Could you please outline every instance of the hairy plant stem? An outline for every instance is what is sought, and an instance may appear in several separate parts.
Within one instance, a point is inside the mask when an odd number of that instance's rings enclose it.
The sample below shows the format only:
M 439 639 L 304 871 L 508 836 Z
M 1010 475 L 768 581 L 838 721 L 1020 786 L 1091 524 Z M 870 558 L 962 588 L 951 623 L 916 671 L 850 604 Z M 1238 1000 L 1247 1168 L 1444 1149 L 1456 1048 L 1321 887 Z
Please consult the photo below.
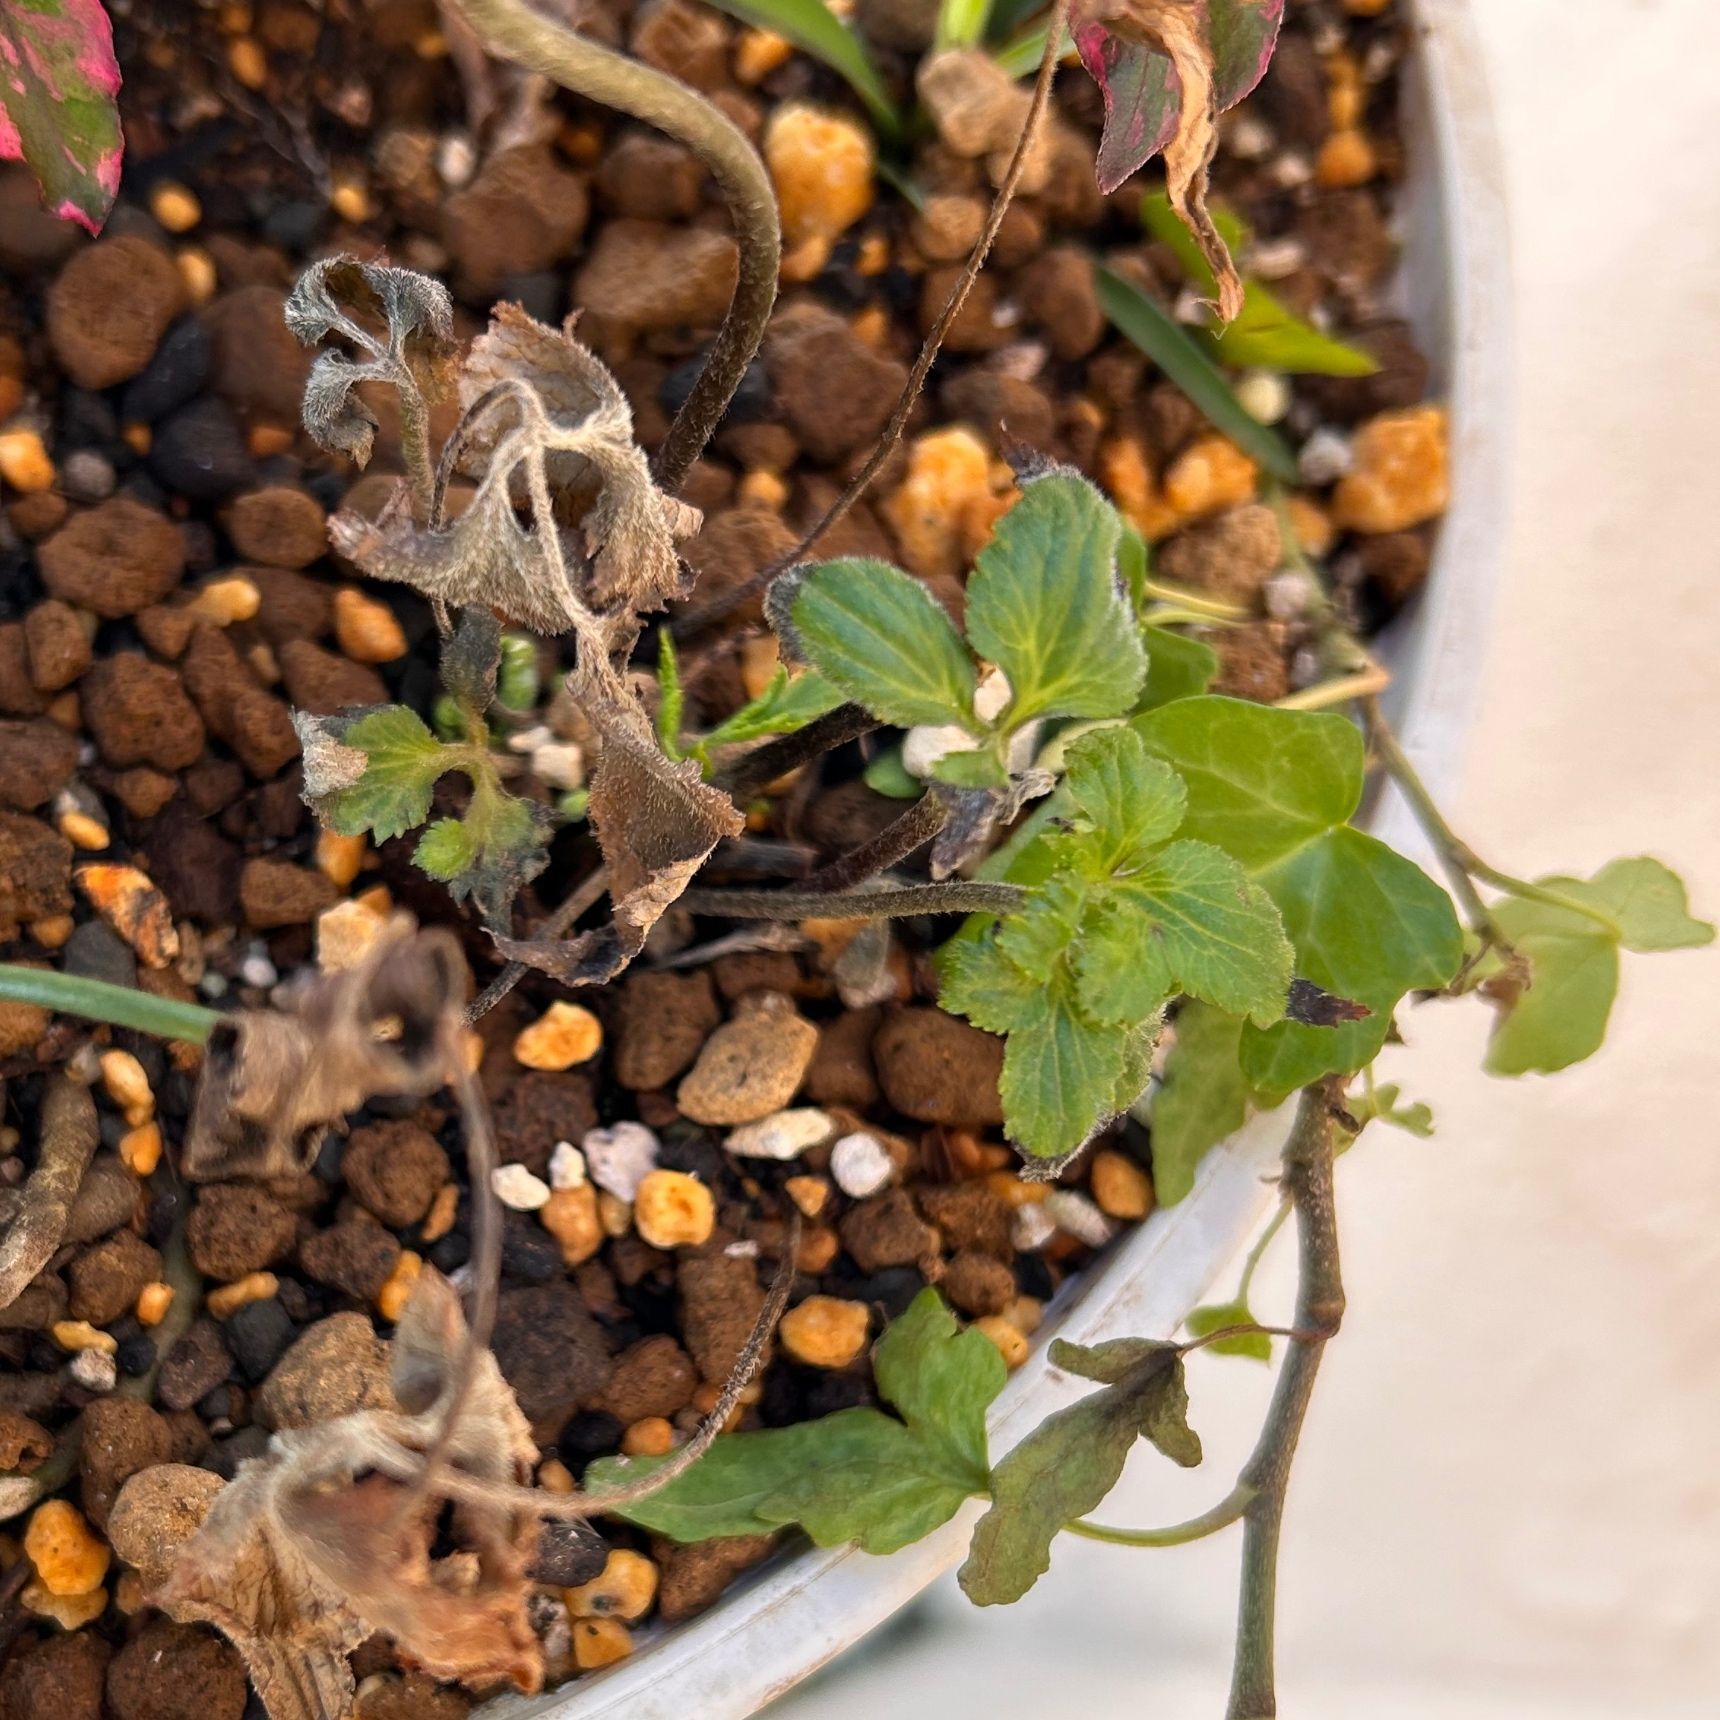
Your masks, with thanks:
M 1253 1492 L 1242 1513 L 1244 1528 L 1240 1607 L 1227 1720 L 1270 1720 L 1277 1715 L 1274 1662 L 1277 1561 L 1286 1491 L 1293 1459 L 1327 1340 L 1337 1332 L 1346 1306 L 1339 1257 L 1333 1184 L 1335 1114 L 1342 1098 L 1342 1080 L 1330 1076 L 1304 1090 L 1283 1156 L 1285 1196 L 1297 1215 L 1300 1250 L 1299 1283 L 1295 1322 L 1299 1335 L 1288 1347 L 1260 1438 L 1237 1483 Z
M 0 963 L 0 1001 L 33 1004 L 57 1013 L 71 1014 L 175 1040 L 199 1044 L 205 1042 L 221 1018 L 217 1011 L 153 995 L 133 988 L 43 969 Z
M 796 732 L 765 743 L 742 757 L 732 768 L 714 777 L 714 783 L 738 803 L 743 803 L 767 785 L 826 752 L 861 737 L 879 727 L 878 721 L 857 704 L 839 705 Z
M 1252 612 L 1244 606 L 1211 597 L 1192 588 L 1149 575 L 1142 582 L 1142 594 L 1156 602 L 1202 620 L 1239 622 L 1251 619 Z
M 809 892 L 838 892 L 851 889 L 900 862 L 937 836 L 948 820 L 948 805 L 935 793 L 926 793 L 872 839 L 806 877 L 802 888 Z
M 661 130 L 691 149 L 713 174 L 729 208 L 739 251 L 738 279 L 728 312 L 695 383 L 653 461 L 656 477 L 665 490 L 677 489 L 709 440 L 761 344 L 777 292 L 781 239 L 775 192 L 761 159 L 739 129 L 706 99 L 665 73 L 615 52 L 534 11 L 526 0 L 455 0 L 458 8 L 488 51 L 545 76 L 575 94 L 617 110 Z
M 926 914 L 982 912 L 1002 915 L 1020 910 L 1028 898 L 1028 889 L 1019 885 L 953 880 L 949 882 L 842 891 L 763 891 L 692 888 L 683 893 L 679 903 L 694 913 L 752 919 L 796 921 L 811 918 L 899 918 Z
M 984 227 L 921 348 L 892 414 L 863 466 L 823 515 L 792 550 L 718 598 L 685 614 L 672 627 L 677 637 L 687 637 L 732 611 L 788 567 L 804 559 L 824 535 L 843 518 L 883 468 L 902 433 L 951 325 L 959 314 L 987 258 L 1009 208 L 1046 115 L 1069 10 L 1069 0 L 1054 0 L 1032 96 L 1012 158 L 994 197 Z
M 1511 896 L 1570 912 L 1599 924 L 1615 937 L 1622 937 L 1622 929 L 1613 915 L 1565 893 L 1510 875 L 1486 863 L 1452 831 L 1374 698 L 1367 697 L 1360 704 L 1369 741 L 1382 767 L 1399 789 L 1435 851 L 1476 932 L 1505 951 L 1511 948 L 1474 886 L 1476 878 Z
M 1391 683 L 1390 671 L 1369 659 L 1364 667 L 1312 685 L 1274 701 L 1275 708 L 1287 710 L 1314 711 L 1330 709 L 1356 700 L 1375 696 Z

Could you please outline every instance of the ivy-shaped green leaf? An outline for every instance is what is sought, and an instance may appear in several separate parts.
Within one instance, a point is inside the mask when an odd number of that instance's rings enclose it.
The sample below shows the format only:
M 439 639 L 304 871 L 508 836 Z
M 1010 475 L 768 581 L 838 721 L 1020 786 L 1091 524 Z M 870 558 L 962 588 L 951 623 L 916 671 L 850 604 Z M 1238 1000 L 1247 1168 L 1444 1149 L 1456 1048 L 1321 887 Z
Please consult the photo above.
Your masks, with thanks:
M 1346 1108 L 1359 1127 L 1371 1121 L 1377 1121 L 1421 1138 L 1430 1138 L 1434 1132 L 1434 1117 L 1430 1106 L 1422 1102 L 1402 1103 L 1400 1085 L 1393 1083 L 1379 1083 L 1347 1099 Z
M 681 1542 L 766 1533 L 796 1522 L 821 1547 L 855 1541 L 868 1553 L 886 1554 L 921 1538 L 952 1517 L 968 1497 L 986 1490 L 989 1477 L 984 1415 L 1007 1377 L 1000 1355 L 983 1333 L 962 1330 L 937 1293 L 927 1288 L 886 1331 L 874 1351 L 874 1372 L 881 1395 L 901 1412 L 901 1421 L 873 1408 L 855 1408 L 795 1426 L 723 1436 L 694 1466 L 660 1491 L 615 1512 L 630 1521 Z M 646 1475 L 665 1459 L 606 1459 L 592 1466 L 586 1481 L 592 1492 Z
M 1051 1361 L 1073 1373 L 1105 1382 L 1105 1388 L 1048 1417 L 992 1469 L 992 1505 L 976 1526 L 968 1557 L 957 1576 L 963 1590 L 975 1604 L 988 1605 L 1018 1600 L 1049 1567 L 1051 1542 L 1065 1526 L 1095 1508 L 1115 1485 L 1135 1441 L 1144 1437 L 1179 1464 L 1189 1466 L 1200 1462 L 1200 1444 L 1186 1422 L 1187 1398 L 1180 1356 L 1175 1346 L 1139 1340 L 1118 1340 L 1089 1349 L 1062 1342 L 1052 1344 Z
M 1204 642 L 1165 628 L 1150 626 L 1143 629 L 1148 665 L 1147 677 L 1136 703 L 1136 712 L 1144 712 L 1172 702 L 1204 693 L 1220 667 L 1217 653 Z
M 1714 940 L 1714 926 L 1689 916 L 1683 882 L 1663 864 L 1646 856 L 1614 860 L 1586 881 L 1554 876 L 1539 883 L 1603 913 L 1618 927 L 1617 934 L 1588 915 L 1539 901 L 1511 898 L 1497 904 L 1492 913 L 1503 935 L 1529 964 L 1530 984 L 1501 998 L 1502 1010 L 1489 1044 L 1486 1066 L 1494 1074 L 1551 1073 L 1587 1058 L 1601 1045 L 1618 985 L 1620 948 L 1649 952 L 1701 946 Z
M 1003 670 L 1012 692 L 1006 718 L 1012 727 L 1037 716 L 1113 717 L 1129 710 L 1146 674 L 1146 658 L 1132 626 L 1116 568 L 1121 526 L 1116 512 L 1090 483 L 1072 472 L 1059 470 L 1025 483 L 1020 499 L 1003 515 L 978 558 L 966 588 L 965 623 L 969 641 L 980 656 Z
M 1247 1301 L 1241 1299 L 1227 1303 L 1204 1305 L 1193 1310 L 1184 1323 L 1192 1336 L 1202 1338 L 1231 1327 L 1252 1325 L 1256 1323 Z M 1244 1332 L 1213 1340 L 1204 1347 L 1213 1354 L 1237 1356 L 1269 1363 L 1271 1359 L 1271 1339 L 1265 1332 Z
M 834 687 L 884 721 L 904 728 L 924 724 L 959 724 L 978 730 L 972 709 L 976 678 L 974 662 L 947 615 L 922 582 L 885 562 L 862 558 L 845 558 L 788 573 L 772 589 L 772 614 L 791 654 L 804 656 Z
M 1369 1009 L 1367 1018 L 1328 1028 L 1281 1020 L 1273 1026 L 1250 1025 L 1241 1037 L 1241 1065 L 1248 1084 L 1271 1101 L 1330 1072 L 1353 1071 L 1370 1062 L 1386 1038 L 1395 1006 L 1410 990 L 1441 988 L 1456 971 L 1462 956 L 1461 932 L 1447 896 L 1420 869 L 1375 839 L 1348 826 L 1363 787 L 1363 745 L 1353 725 L 1336 715 L 1283 711 L 1242 701 L 1208 696 L 1178 701 L 1132 720 L 1130 726 L 1184 778 L 1190 800 L 1181 835 L 1211 842 L 1241 862 L 1276 903 L 1294 950 L 1296 975 Z

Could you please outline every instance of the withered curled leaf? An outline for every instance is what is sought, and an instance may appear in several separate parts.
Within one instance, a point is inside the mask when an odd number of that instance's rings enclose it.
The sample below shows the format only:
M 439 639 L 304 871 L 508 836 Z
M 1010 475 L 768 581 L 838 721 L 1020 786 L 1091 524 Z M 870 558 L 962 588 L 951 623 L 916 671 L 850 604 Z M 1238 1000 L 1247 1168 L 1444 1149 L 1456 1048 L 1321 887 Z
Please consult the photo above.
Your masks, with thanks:
M 579 662 L 568 682 L 569 693 L 600 735 L 601 747 L 592 775 L 588 814 L 603 851 L 614 909 L 610 923 L 573 939 L 541 941 L 496 938 L 501 953 L 575 986 L 603 983 L 618 973 L 641 951 L 650 929 L 681 894 L 720 840 L 740 833 L 745 823 L 731 800 L 719 790 L 704 783 L 696 761 L 671 762 L 662 751 L 641 706 L 605 659 L 581 646 Z
M 481 1685 L 507 1678 L 529 1693 L 543 1682 L 542 1650 L 527 1618 L 528 1574 L 539 1529 L 529 1509 L 468 1498 L 452 1503 L 433 1481 L 421 1498 L 412 1487 L 452 1405 L 467 1332 L 456 1294 L 440 1274 L 426 1267 L 402 1316 L 393 1345 L 392 1382 L 397 1411 L 368 1410 L 274 1437 L 265 1456 L 244 1462 L 151 1599 L 177 1620 L 210 1622 L 227 1635 L 244 1658 L 271 1720 L 349 1720 L 356 1691 L 346 1655 L 376 1631 L 390 1636 L 403 1656 L 434 1677 Z M 442 1457 L 445 1475 L 485 1485 L 525 1486 L 537 1455 L 525 1420 L 492 1355 L 485 1349 L 458 1407 Z M 454 1550 L 441 1552 L 444 1506 Z
M 182 1169 L 190 1181 L 283 1175 L 307 1168 L 314 1158 L 328 1124 L 377 1095 L 424 1095 L 444 1083 L 446 1035 L 460 1019 L 469 976 L 455 939 L 444 930 L 415 931 L 407 916 L 394 916 L 360 966 L 323 978 L 300 994 L 293 1011 L 244 1011 L 225 1016 L 209 1038 L 188 1130 Z
M 361 382 L 376 380 L 416 392 L 418 385 L 410 366 L 409 349 L 439 357 L 452 335 L 452 307 L 447 290 L 436 280 L 409 270 L 367 262 L 343 254 L 317 261 L 301 275 L 284 305 L 287 327 L 302 344 L 310 345 L 338 333 L 367 356 L 357 360 L 333 351 L 319 355 L 308 377 L 302 410 L 306 430 L 321 447 L 349 455 L 360 467 L 368 462 L 377 419 L 351 392 Z M 386 340 L 381 340 L 357 319 L 372 309 L 386 325 Z
M 633 433 L 630 407 L 611 373 L 570 334 L 538 323 L 513 304 L 497 306 L 488 331 L 473 342 L 458 383 L 466 414 L 443 454 L 439 496 L 451 464 L 481 475 L 476 493 L 460 518 L 420 528 L 400 491 L 373 521 L 345 511 L 330 521 L 335 548 L 372 577 L 409 584 L 449 606 L 487 605 L 539 633 L 559 634 L 589 622 L 593 612 L 616 611 L 624 617 L 659 606 L 683 588 L 675 541 L 698 529 L 700 514 L 657 490 Z M 529 508 L 529 525 L 515 510 Z

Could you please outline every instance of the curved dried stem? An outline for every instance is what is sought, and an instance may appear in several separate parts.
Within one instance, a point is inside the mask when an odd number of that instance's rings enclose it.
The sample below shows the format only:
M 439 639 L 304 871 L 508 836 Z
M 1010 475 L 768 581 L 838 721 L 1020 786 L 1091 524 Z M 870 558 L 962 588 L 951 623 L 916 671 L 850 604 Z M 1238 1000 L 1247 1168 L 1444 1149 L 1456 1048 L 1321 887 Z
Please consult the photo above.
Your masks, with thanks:
M 63 1238 L 72 1203 L 99 1142 L 98 1118 L 88 1089 L 68 1076 L 58 1075 L 51 1081 L 41 1107 L 40 1141 L 36 1168 L 22 1188 L 17 1210 L 0 1241 L 0 1309 L 9 1306 L 52 1258 Z
M 992 202 L 985 225 L 920 350 L 898 402 L 867 461 L 822 516 L 793 549 L 744 582 L 680 618 L 672 627 L 676 637 L 685 637 L 729 613 L 789 567 L 804 559 L 821 539 L 861 497 L 885 464 L 901 435 L 948 332 L 978 278 L 1010 206 L 1047 111 L 1068 16 L 1069 0 L 1055 0 L 1049 15 L 1046 43 L 1016 149 Z
M 900 918 L 927 914 L 980 912 L 1000 915 L 1020 911 L 1030 895 L 1025 886 L 1003 883 L 955 880 L 948 882 L 841 891 L 762 891 L 689 888 L 680 898 L 681 905 L 695 913 L 726 916 L 743 919 L 798 920 L 809 918 Z
M 562 902 L 541 928 L 538 935 L 552 939 L 564 935 L 581 916 L 599 900 L 609 885 L 606 867 L 599 866 Z M 510 960 L 466 1009 L 465 1019 L 468 1024 L 474 1023 L 498 1005 L 531 969 L 524 963 Z
M 667 75 L 608 49 L 535 12 L 524 0 L 455 0 L 459 8 L 488 51 L 548 77 L 563 88 L 656 127 L 689 147 L 713 174 L 730 210 L 740 253 L 735 295 L 698 378 L 672 425 L 654 463 L 657 480 L 666 490 L 676 489 L 709 440 L 762 342 L 776 294 L 781 245 L 780 228 L 773 186 L 759 156 L 736 126 L 700 95 Z
M 805 891 L 836 892 L 852 889 L 903 860 L 939 835 L 948 821 L 948 807 L 939 795 L 928 791 L 870 841 L 863 844 L 811 874 L 802 884 Z

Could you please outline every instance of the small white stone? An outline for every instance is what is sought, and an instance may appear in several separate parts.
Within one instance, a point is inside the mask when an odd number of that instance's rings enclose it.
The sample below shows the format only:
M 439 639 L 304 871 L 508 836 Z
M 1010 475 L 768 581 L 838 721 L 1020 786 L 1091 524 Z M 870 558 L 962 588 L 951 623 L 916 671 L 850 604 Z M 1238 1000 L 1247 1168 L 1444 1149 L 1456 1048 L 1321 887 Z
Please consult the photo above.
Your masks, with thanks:
M 1301 620 L 1313 610 L 1319 597 L 1318 584 L 1305 570 L 1290 567 L 1272 575 L 1262 587 L 1262 596 L 1267 615 L 1274 621 L 1291 622 Z
M 584 1186 L 588 1179 L 586 1159 L 580 1149 L 567 1141 L 561 1141 L 556 1144 L 549 1161 L 549 1178 L 552 1189 L 559 1190 Z
M 520 754 L 533 754 L 537 749 L 550 743 L 554 738 L 550 729 L 545 725 L 539 724 L 513 734 L 508 737 L 506 744 L 509 751 Z
M 582 750 L 577 744 L 570 742 L 557 742 L 539 746 L 532 754 L 532 768 L 535 775 L 548 786 L 570 791 L 582 786 L 585 781 Z
M 1283 376 L 1269 371 L 1257 370 L 1245 374 L 1236 385 L 1235 392 L 1238 403 L 1251 418 L 1264 425 L 1276 424 L 1286 415 L 1291 402 L 1291 390 Z
M 977 750 L 978 740 L 961 725 L 920 725 L 910 728 L 904 737 L 901 760 L 909 774 L 922 779 L 928 778 L 937 762 L 952 753 Z
M 758 1258 L 760 1251 L 758 1241 L 751 1239 L 742 1239 L 726 1245 L 723 1251 L 725 1256 L 730 1258 L 752 1260 Z
M 1180 291 L 1173 307 L 1173 315 L 1176 321 L 1187 326 L 1206 327 L 1211 323 L 1211 300 L 1198 289 L 1192 286 L 1185 286 Z
M 659 1140 L 651 1129 L 635 1121 L 622 1121 L 607 1129 L 595 1129 L 586 1133 L 582 1141 L 583 1154 L 590 1179 L 602 1190 L 631 1205 L 643 1179 L 658 1166 Z
M 1238 159 L 1251 161 L 1265 159 L 1276 146 L 1277 139 L 1271 127 L 1257 117 L 1246 112 L 1236 116 L 1228 128 L 1223 142 L 1229 153 Z
M 71 1378 L 87 1390 L 99 1393 L 112 1392 L 117 1382 L 117 1364 L 114 1356 L 96 1349 L 82 1350 L 73 1358 L 68 1370 Z
M 822 1110 L 810 1106 L 783 1110 L 730 1131 L 725 1141 L 727 1149 L 738 1156 L 788 1161 L 798 1157 L 811 1147 L 829 1140 L 837 1127 L 834 1120 Z
M 263 950 L 253 947 L 246 955 L 240 966 L 240 978 L 246 985 L 262 989 L 272 987 L 277 981 L 279 976 L 274 964 Z
M 521 1163 L 511 1163 L 497 1167 L 491 1174 L 491 1187 L 498 1200 L 505 1206 L 515 1211 L 534 1211 L 543 1207 L 550 1198 L 550 1187 Z
M 1289 679 L 1293 690 L 1299 691 L 1316 685 L 1323 677 L 1321 655 L 1314 646 L 1304 645 L 1297 648 L 1292 657 L 1289 672 Z
M 437 152 L 437 170 L 444 183 L 452 189 L 460 189 L 470 182 L 476 170 L 478 157 L 476 148 L 471 138 L 463 132 L 451 131 L 440 140 Z
M 1043 1203 L 1029 1203 L 1016 1208 L 1011 1216 L 1012 1243 L 1017 1252 L 1032 1253 L 1043 1249 L 1056 1233 L 1056 1222 Z
M 856 1132 L 839 1138 L 832 1150 L 830 1162 L 831 1174 L 841 1191 L 854 1199 L 863 1199 L 877 1193 L 889 1184 L 895 1173 L 895 1164 L 883 1144 L 870 1133 Z
M 1281 189 L 1291 190 L 1299 188 L 1311 182 L 1314 174 L 1313 164 L 1307 156 L 1294 152 L 1286 152 L 1275 159 L 1268 168 L 1268 174 L 1272 182 Z
M 1114 1232 L 1113 1224 L 1090 1198 L 1076 1190 L 1053 1189 L 1041 1205 L 1057 1227 L 1088 1247 L 1100 1247 L 1110 1240 Z
M 1257 241 L 1248 254 L 1248 270 L 1255 278 L 1265 281 L 1283 280 L 1301 269 L 1307 260 L 1307 248 L 1301 240 L 1292 236 Z
M 1002 669 L 992 668 L 977 683 L 973 701 L 974 714 L 983 722 L 991 723 L 1004 711 L 1012 696 L 1012 688 Z
M 1336 482 L 1352 470 L 1353 454 L 1350 438 L 1330 427 L 1322 427 L 1311 434 L 1298 452 L 1298 472 L 1302 482 L 1310 487 L 1322 487 Z

